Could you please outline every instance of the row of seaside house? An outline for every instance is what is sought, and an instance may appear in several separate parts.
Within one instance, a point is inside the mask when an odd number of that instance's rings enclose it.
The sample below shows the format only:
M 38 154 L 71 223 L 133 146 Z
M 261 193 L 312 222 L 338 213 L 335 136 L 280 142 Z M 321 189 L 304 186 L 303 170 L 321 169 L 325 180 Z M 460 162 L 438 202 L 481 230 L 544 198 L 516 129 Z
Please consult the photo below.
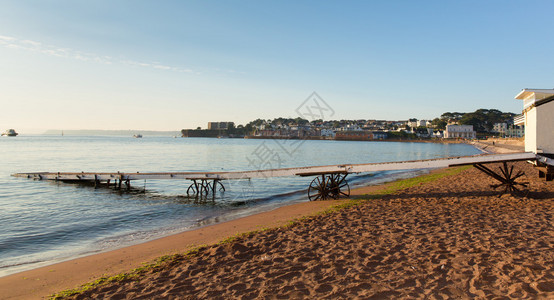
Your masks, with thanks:
M 388 138 L 391 131 L 371 130 L 366 130 L 354 125 L 350 125 L 345 128 L 340 128 L 336 130 L 323 128 L 317 128 L 307 125 L 303 126 L 292 126 L 288 128 L 277 128 L 257 130 L 255 136 L 262 137 L 286 137 L 301 138 L 318 137 L 341 140 L 382 140 Z M 476 134 L 472 125 L 447 125 L 444 131 L 435 130 L 431 128 L 413 128 L 410 130 L 401 130 L 408 133 L 412 133 L 421 138 L 446 138 L 469 139 L 476 139 Z
M 395 121 L 373 120 L 361 120 L 357 121 L 352 121 L 348 124 L 342 123 L 340 127 L 335 128 L 331 122 L 321 122 L 313 124 L 297 125 L 288 125 L 262 124 L 255 126 L 256 130 L 253 136 L 263 137 L 304 138 L 316 138 L 350 140 L 382 140 L 393 136 L 388 132 L 404 132 L 413 134 L 420 138 L 444 138 L 467 139 L 475 139 L 477 134 L 474 130 L 472 125 L 463 125 L 451 124 L 446 126 L 446 130 L 438 130 L 432 127 L 431 122 L 426 120 Z M 208 122 L 208 130 L 185 130 L 184 136 L 218 136 L 222 135 L 222 131 L 234 126 L 234 122 Z M 502 137 L 524 137 L 524 127 L 505 123 L 499 123 L 494 125 L 493 131 Z

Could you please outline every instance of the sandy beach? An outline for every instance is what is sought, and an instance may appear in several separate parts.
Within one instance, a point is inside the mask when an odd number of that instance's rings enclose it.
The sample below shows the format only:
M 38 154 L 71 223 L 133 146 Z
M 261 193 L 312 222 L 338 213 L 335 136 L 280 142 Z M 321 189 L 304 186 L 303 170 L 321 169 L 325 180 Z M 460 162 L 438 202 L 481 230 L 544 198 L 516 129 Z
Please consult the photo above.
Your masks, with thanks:
M 191 255 L 178 255 L 134 277 L 100 285 L 73 297 L 77 299 L 157 299 L 237 298 L 241 299 L 336 298 L 372 298 L 376 299 L 417 298 L 443 299 L 447 298 L 546 299 L 554 297 L 554 183 L 539 180 L 531 164 L 520 162 L 515 165 L 526 172 L 524 180 L 529 182 L 529 196 L 521 198 L 506 195 L 500 196 L 489 187 L 495 181 L 474 168 L 467 168 L 459 173 L 408 188 L 392 194 L 379 197 L 366 196 L 384 187 L 367 187 L 352 192 L 359 198 L 368 200 L 333 213 L 315 215 L 285 226 L 289 220 L 309 215 L 349 200 L 303 203 L 138 245 L 0 278 L 1 299 L 36 299 L 92 281 L 102 276 L 110 276 L 131 270 L 162 255 L 180 253 L 204 244 Z M 238 237 L 225 243 L 217 243 L 232 235 L 275 226 L 281 226 Z
M 241 238 L 230 243 L 202 248 L 193 257 L 177 259 L 148 272 L 138 279 L 107 284 L 83 293 L 76 299 L 99 298 L 183 298 L 188 299 L 221 297 L 250 299 L 257 298 L 421 298 L 442 299 L 446 298 L 545 299 L 554 297 L 554 200 L 554 185 L 529 176 L 529 197 L 518 198 L 507 195 L 499 197 L 488 186 L 494 182 L 473 167 L 456 175 L 447 177 L 334 213 L 309 218 L 290 227 L 265 231 Z M 535 173 L 529 164 L 522 162 L 516 165 L 530 175 Z

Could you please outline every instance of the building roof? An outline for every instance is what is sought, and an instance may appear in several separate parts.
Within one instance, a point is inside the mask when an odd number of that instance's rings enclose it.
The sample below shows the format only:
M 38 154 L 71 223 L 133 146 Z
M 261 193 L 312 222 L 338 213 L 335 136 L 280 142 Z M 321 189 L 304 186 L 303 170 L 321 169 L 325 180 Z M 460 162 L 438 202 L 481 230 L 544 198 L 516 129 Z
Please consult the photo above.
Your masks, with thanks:
M 539 94 L 554 95 L 554 89 L 524 89 L 517 95 L 516 95 L 515 99 L 521 99 L 521 100 L 525 99 L 531 95 L 531 94 L 535 93 Z

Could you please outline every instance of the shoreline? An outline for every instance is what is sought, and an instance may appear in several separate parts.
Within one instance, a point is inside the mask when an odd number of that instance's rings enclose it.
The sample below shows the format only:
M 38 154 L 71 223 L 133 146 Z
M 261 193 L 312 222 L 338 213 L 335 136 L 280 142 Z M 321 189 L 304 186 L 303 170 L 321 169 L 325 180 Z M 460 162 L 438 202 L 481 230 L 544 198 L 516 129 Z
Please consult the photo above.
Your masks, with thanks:
M 498 154 L 509 153 L 520 152 L 524 152 L 525 150 L 523 146 L 509 146 L 501 144 L 495 144 L 490 142 L 482 141 L 475 141 L 468 143 L 468 144 L 473 146 L 479 150 L 485 152 L 483 153 L 491 154 L 495 153 Z
M 343 138 L 335 139 L 337 138 L 317 137 L 318 136 L 311 137 L 307 137 L 299 138 L 301 137 L 275 136 L 245 136 L 244 139 L 251 139 L 274 140 L 310 140 L 333 141 L 346 141 L 369 142 L 388 142 L 415 143 L 426 143 L 449 144 L 458 144 L 467 143 L 467 140 L 455 139 L 429 139 L 423 138 L 417 139 L 367 139 Z M 190 137 L 182 137 L 185 138 L 192 138 Z

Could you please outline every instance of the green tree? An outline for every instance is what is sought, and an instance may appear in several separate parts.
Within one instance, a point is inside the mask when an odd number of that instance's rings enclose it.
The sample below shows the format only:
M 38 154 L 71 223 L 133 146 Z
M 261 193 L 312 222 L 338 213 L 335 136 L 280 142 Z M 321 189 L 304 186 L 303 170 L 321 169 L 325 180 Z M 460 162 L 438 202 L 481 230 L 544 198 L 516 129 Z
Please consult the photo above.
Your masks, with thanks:
M 493 128 L 495 123 L 512 123 L 515 113 L 504 113 L 499 110 L 495 109 L 479 109 L 474 112 L 464 114 L 460 120 L 460 124 L 465 125 L 473 125 L 474 129 L 478 132 L 491 132 Z
M 228 135 L 233 134 L 237 133 L 236 132 L 236 128 L 234 124 L 235 123 L 229 123 L 227 128 L 226 132 Z
M 445 120 L 447 122 L 457 122 L 461 119 L 464 114 L 465 113 L 453 112 L 446 112 L 441 115 L 441 119 Z
M 309 123 L 309 121 L 305 119 L 298 117 L 294 119 L 294 123 L 297 125 L 304 125 L 308 123 Z
M 432 120 L 431 123 L 436 129 L 443 130 L 446 128 L 447 122 L 447 121 L 443 119 L 436 118 Z

